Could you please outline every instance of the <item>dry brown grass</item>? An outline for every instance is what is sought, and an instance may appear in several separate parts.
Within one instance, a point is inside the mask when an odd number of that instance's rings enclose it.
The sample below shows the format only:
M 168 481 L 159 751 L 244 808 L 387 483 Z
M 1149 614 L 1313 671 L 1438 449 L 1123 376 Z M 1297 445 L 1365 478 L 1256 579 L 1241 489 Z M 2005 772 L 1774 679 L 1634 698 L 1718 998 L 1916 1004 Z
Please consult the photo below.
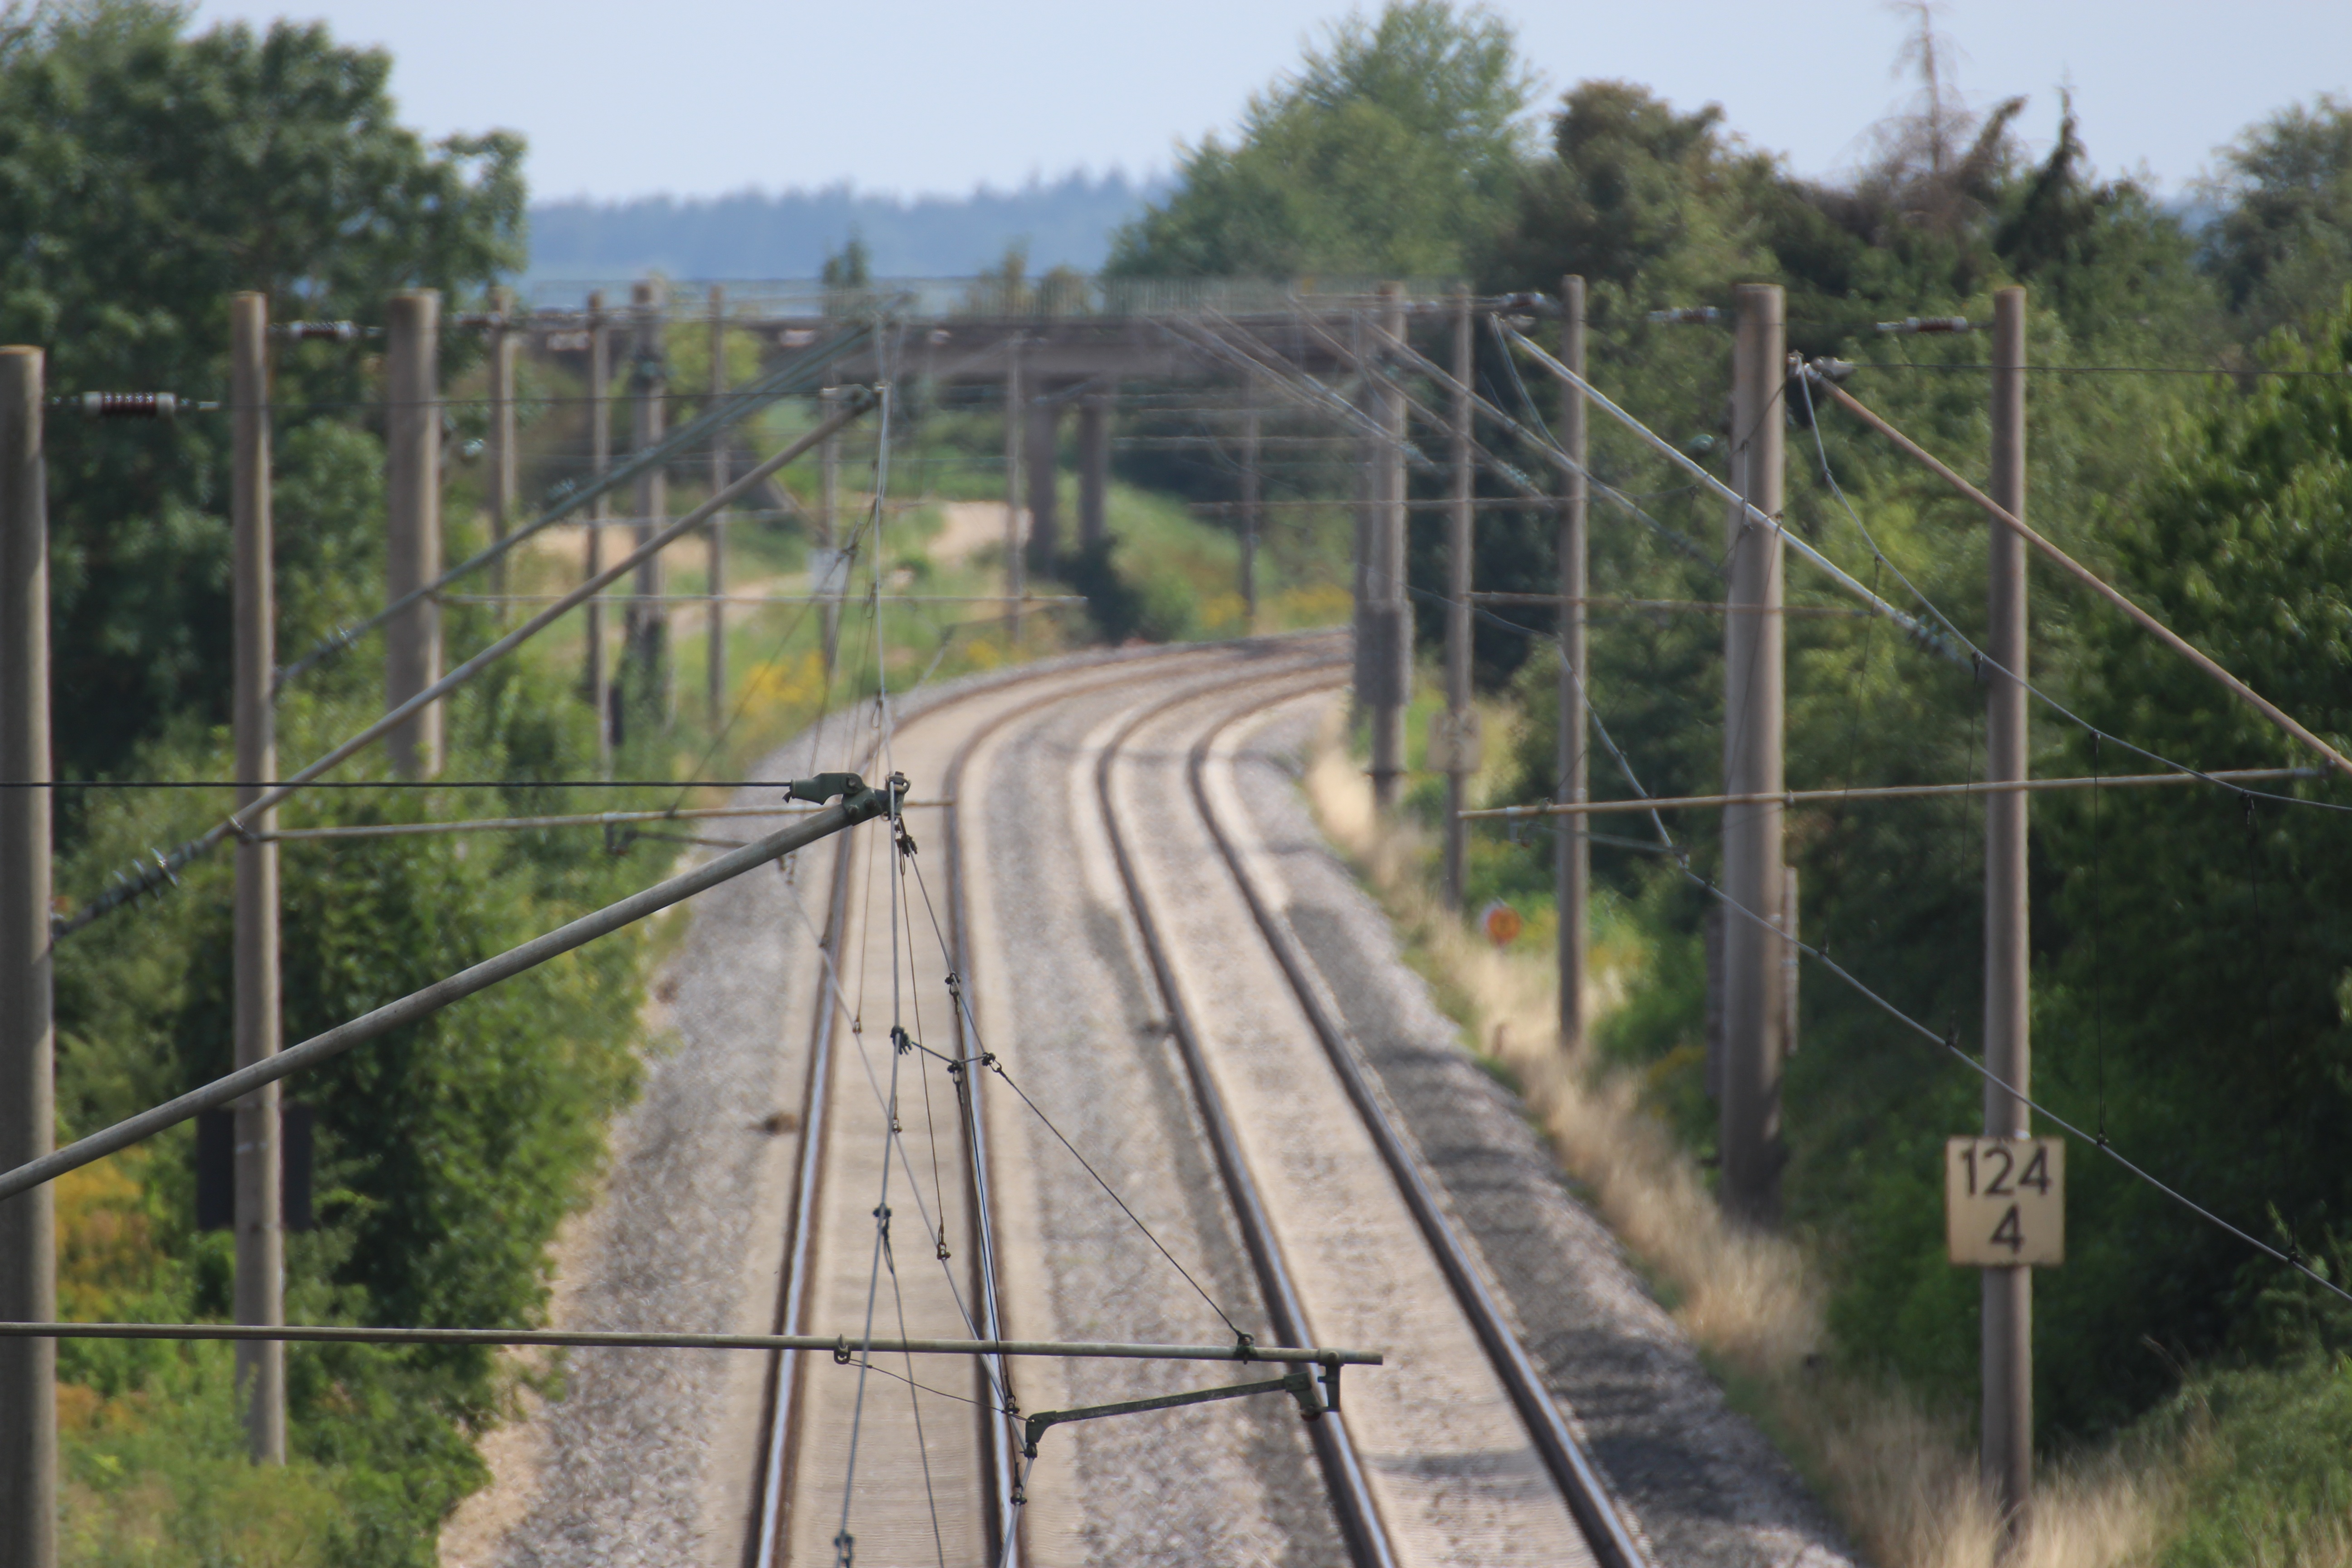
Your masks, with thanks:
M 1675 1298 L 1676 1321 L 1716 1365 L 1735 1379 L 1801 1468 L 1813 1479 L 1868 1559 L 1885 1568 L 1990 1568 L 1999 1554 L 2005 1568 L 2102 1568 L 2147 1561 L 2172 1490 L 2165 1468 L 2135 1467 L 2116 1456 L 2044 1471 L 2030 1536 L 2001 1556 L 2000 1518 L 1979 1486 L 1966 1431 L 1891 1383 L 1832 1370 L 1826 1365 L 1823 1289 L 1800 1247 L 1788 1239 L 1732 1226 L 1714 1202 L 1705 1175 L 1642 1103 L 1635 1081 L 1568 1058 L 1558 1047 L 1556 971 L 1542 956 L 1496 950 L 1441 909 L 1423 879 L 1429 848 L 1411 828 L 1380 823 L 1364 777 L 1332 734 L 1318 748 L 1306 775 L 1307 794 L 1328 836 L 1353 861 L 1405 936 L 1467 1001 L 1475 1040 L 1513 1072 L 1564 1166 L 1586 1186 L 1601 1218 Z M 1596 1008 L 1622 989 L 1622 977 L 1600 975 L 1588 998 Z

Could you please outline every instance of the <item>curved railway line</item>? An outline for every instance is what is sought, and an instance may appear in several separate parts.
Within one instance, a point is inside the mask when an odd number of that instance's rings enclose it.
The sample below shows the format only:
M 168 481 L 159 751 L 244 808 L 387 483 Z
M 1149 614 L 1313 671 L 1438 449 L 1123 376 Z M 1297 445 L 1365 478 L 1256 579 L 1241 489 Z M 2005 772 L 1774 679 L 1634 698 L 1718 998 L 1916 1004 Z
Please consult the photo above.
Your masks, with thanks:
M 825 1365 L 824 1355 L 782 1353 L 772 1367 L 742 1561 L 751 1568 L 788 1564 L 1202 1560 L 1204 1531 L 1234 1531 L 1292 1561 L 1379 1565 L 1586 1562 L 1632 1568 L 1647 1559 L 1511 1326 L 1284 911 L 1279 867 L 1244 811 L 1230 772 L 1250 733 L 1344 684 L 1344 643 L 1307 637 L 1149 655 L 1010 678 L 902 718 L 881 762 L 945 797 L 939 828 L 911 814 L 912 865 L 876 832 L 829 848 L 821 956 L 826 991 L 811 1032 L 776 1328 L 984 1337 L 1200 1338 L 1198 1302 L 1268 1344 L 1360 1343 L 1389 1361 L 1349 1378 L 1339 1407 L 1308 1423 L 1282 1394 L 1054 1429 L 1027 1461 L 1004 1395 L 1024 1411 L 1213 1384 L 1211 1369 L 1148 1363 Z M 1053 914 L 1095 944 L 1062 963 L 996 906 L 1035 893 L 992 872 L 992 859 L 1016 859 L 1052 789 L 1071 807 L 1070 871 Z M 1093 966 L 1130 969 L 1121 998 L 1093 1013 L 1021 1001 L 1013 958 L 1083 992 Z M 994 1051 L 1005 1072 L 934 1070 Z M 1120 1004 L 1150 1016 L 1118 1029 Z M 1028 1160 L 1033 1138 L 1061 1161 Z

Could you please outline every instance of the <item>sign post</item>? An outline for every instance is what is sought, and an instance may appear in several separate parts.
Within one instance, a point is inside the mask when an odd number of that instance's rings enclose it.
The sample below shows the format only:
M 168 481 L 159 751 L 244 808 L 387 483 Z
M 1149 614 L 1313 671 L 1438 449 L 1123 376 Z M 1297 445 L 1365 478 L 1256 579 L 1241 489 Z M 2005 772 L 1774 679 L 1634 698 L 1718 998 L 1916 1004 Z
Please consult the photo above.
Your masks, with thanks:
M 1956 1266 L 2003 1268 L 2061 1265 L 2064 1257 L 2064 1142 L 2063 1139 L 2021 1137 L 1953 1137 L 1947 1142 L 1945 1184 L 1948 1256 Z

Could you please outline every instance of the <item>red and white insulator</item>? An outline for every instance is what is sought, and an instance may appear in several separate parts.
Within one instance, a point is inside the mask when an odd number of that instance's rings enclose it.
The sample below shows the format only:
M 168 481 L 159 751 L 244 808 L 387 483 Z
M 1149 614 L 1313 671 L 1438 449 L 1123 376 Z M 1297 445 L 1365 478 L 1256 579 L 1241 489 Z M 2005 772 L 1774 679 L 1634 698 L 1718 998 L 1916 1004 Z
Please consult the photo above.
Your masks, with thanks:
M 181 410 L 182 401 L 170 393 L 126 393 L 88 392 L 70 401 L 86 416 L 107 418 L 173 418 Z

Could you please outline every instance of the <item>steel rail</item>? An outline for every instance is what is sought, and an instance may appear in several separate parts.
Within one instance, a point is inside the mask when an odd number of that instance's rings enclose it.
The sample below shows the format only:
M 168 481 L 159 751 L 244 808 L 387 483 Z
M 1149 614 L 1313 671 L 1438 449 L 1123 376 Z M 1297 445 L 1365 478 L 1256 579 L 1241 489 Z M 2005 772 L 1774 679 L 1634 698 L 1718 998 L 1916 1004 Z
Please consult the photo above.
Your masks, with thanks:
M 1068 694 L 1057 691 L 998 714 L 965 738 L 952 755 L 943 782 L 948 887 L 943 895 L 950 934 L 949 960 L 958 979 L 952 990 L 959 1055 L 966 1064 L 978 1064 L 983 1049 L 962 985 L 971 973 L 970 888 L 963 868 L 962 795 L 967 766 L 981 744 L 1010 722 Z M 994 1284 L 996 1260 L 986 1122 L 981 1100 L 985 1075 L 966 1067 L 960 1097 L 971 1178 L 967 1193 L 971 1217 L 979 1243 L 973 1262 L 974 1295 L 985 1332 L 1002 1333 L 1000 1304 Z M 983 1522 L 986 1541 L 1003 1543 L 995 1568 L 1018 1568 L 1026 1543 L 1017 1528 L 1017 1459 L 1009 1423 L 1017 1417 L 985 1405 L 977 1413 L 988 1479 Z M 1015 1412 L 1009 1370 L 1000 1359 L 995 1368 L 998 1384 L 1005 1391 L 1004 1412 Z
M 845 924 L 852 868 L 851 845 L 844 839 L 835 859 L 825 928 L 820 938 L 816 1022 L 813 1029 L 781 1289 L 774 1322 L 777 1335 L 793 1336 L 802 1327 L 830 1125 L 828 1091 L 833 1042 L 843 1001 L 827 978 L 835 970 Z M 772 1369 L 763 1404 L 762 1464 L 753 1530 L 747 1541 L 746 1559 L 757 1568 L 774 1568 L 786 1537 L 792 1497 L 787 1482 L 797 1450 L 803 1347 L 782 1347 Z M 821 762 L 812 748 L 811 763 Z
M 814 1036 L 808 1082 L 803 1097 L 803 1142 L 796 1174 L 782 1292 L 779 1302 L 778 1332 L 792 1332 L 803 1310 L 816 1234 L 816 1204 L 821 1193 L 829 1094 L 831 1045 L 844 999 L 820 975 L 821 1012 Z M 794 1494 L 790 1481 L 797 1458 L 802 1366 L 797 1350 L 784 1352 L 775 1371 L 765 1414 L 765 1455 L 752 1531 L 747 1541 L 746 1560 L 751 1568 L 772 1568 L 783 1558 Z M 838 973 L 837 959 L 845 935 L 852 862 L 845 851 L 836 861 L 825 930 L 820 942 L 820 962 L 835 960 L 828 972 Z M 1000 1331 L 991 1320 L 985 1337 L 996 1337 Z
M 796 1324 L 814 1253 L 820 1195 L 830 1068 L 817 1060 L 820 1051 L 828 1056 L 842 1002 L 835 988 L 824 985 L 819 1026 L 814 1033 L 809 1085 L 803 1095 L 803 1130 L 777 1331 L 788 1336 Z M 782 1560 L 792 1510 L 803 1351 L 836 1348 L 827 1343 L 784 1347 L 764 1405 L 761 1472 L 745 1556 L 746 1568 L 772 1568 Z M 1137 664 L 1192 657 L 1191 650 L 1172 651 L 1103 666 L 1101 679 L 1048 690 L 987 720 L 950 757 L 943 799 L 900 802 L 900 811 L 915 805 L 946 807 L 952 957 L 959 974 L 969 975 L 955 811 L 963 767 L 981 742 L 998 729 L 1039 709 L 1118 682 Z M 992 1466 L 986 1493 L 992 1507 L 990 1540 L 1003 1540 L 1003 1510 L 1009 1509 L 1013 1464 L 1010 1430 L 982 1404 L 983 1451 Z M 978 1139 L 975 1228 L 983 1234 L 975 1272 L 993 1261 L 986 1183 L 985 1124 L 966 1127 L 966 1137 Z M 835 865 L 834 895 L 820 948 L 837 956 L 845 934 L 850 866 L 846 847 Z M 952 699 L 950 703 L 975 700 L 1005 689 L 1090 671 L 1016 672 L 1009 681 Z M 979 1054 L 966 1012 L 969 998 L 958 997 L 957 1027 L 967 1061 Z M 982 1290 L 983 1338 L 1002 1335 L 993 1294 Z M 998 1382 L 1010 1388 L 1003 1356 L 1027 1352 L 1007 1350 L 1002 1355 L 974 1351 L 998 1363 Z M 979 1074 L 971 1074 L 970 1104 L 977 1108 Z M 756 813 L 761 807 L 709 808 Z M 876 1342 L 877 1352 L 899 1346 Z
M 971 975 L 970 883 L 963 872 L 963 833 L 961 820 L 965 771 L 981 746 L 1008 725 L 1044 708 L 1118 684 L 1131 673 L 1131 664 L 1111 665 L 1102 679 L 1050 690 L 990 718 L 958 744 L 942 783 L 949 886 L 944 894 L 951 963 L 960 981 L 953 995 L 959 1053 L 966 1063 L 978 1063 L 983 1050 L 968 994 L 960 989 Z M 973 1284 L 984 1333 L 1001 1333 L 1000 1303 L 990 1285 L 996 1259 L 987 1130 L 981 1101 L 985 1074 L 968 1070 L 961 1110 L 971 1175 L 968 1194 L 978 1247 L 973 1262 Z M 1025 1543 L 1017 1531 L 1009 1531 L 1017 1471 L 1012 1418 L 984 1405 L 978 1414 L 989 1478 L 988 1540 L 1006 1543 L 995 1568 L 1016 1568 Z M 1010 1371 L 1000 1363 L 997 1369 L 1000 1384 L 1010 1393 Z M 1186 652 L 1150 657 L 1150 663 L 1185 659 Z
M 1277 1333 L 1297 1343 L 1308 1339 L 1305 1312 L 1259 1192 L 1171 965 L 1166 946 L 1146 899 L 1119 818 L 1112 786 L 1112 767 L 1137 730 L 1169 710 L 1204 695 L 1194 688 L 1142 709 L 1129 718 L 1105 746 L 1095 768 L 1098 808 L 1122 883 L 1193 1089 L 1198 1108 Z M 1313 1447 L 1324 1469 L 1343 1536 L 1358 1568 L 1394 1568 L 1397 1559 L 1359 1456 L 1340 1415 L 1328 1411 L 1308 1426 Z
M 1412 1151 L 1376 1095 L 1350 1030 L 1329 1012 L 1309 976 L 1309 963 L 1286 923 L 1272 910 L 1209 799 L 1204 779 L 1209 754 L 1222 734 L 1255 715 L 1255 711 L 1228 718 L 1192 747 L 1186 768 L 1193 802 L 1342 1084 L 1374 1141 L 1553 1479 L 1603 1568 L 1649 1568 L 1649 1562 L 1594 1465 L 1561 1414 L 1533 1360 L 1508 1324 L 1484 1278 L 1444 1212 Z

